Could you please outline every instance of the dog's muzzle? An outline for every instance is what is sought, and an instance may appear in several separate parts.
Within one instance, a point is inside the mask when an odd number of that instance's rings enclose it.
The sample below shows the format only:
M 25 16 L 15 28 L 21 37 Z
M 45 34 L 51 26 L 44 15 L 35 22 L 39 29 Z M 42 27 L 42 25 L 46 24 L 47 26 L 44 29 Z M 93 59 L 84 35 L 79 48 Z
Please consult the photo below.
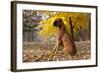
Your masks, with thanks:
M 53 22 L 53 26 L 56 26 L 57 28 L 57 22 L 55 22 L 57 21 Z

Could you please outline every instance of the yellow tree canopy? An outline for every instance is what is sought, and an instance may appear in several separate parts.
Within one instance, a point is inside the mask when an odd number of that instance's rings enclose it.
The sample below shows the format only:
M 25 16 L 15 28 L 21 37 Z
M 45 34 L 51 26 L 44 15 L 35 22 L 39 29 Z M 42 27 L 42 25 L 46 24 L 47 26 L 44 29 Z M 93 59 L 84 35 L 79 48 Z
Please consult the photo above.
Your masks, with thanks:
M 45 37 L 49 37 L 53 35 L 57 32 L 57 28 L 53 26 L 53 23 L 56 18 L 61 18 L 63 20 L 66 27 L 66 29 L 69 33 L 70 32 L 69 19 L 69 17 L 71 17 L 73 26 L 75 26 L 74 29 L 75 32 L 77 32 L 76 28 L 77 30 L 80 26 L 84 29 L 88 29 L 89 21 L 89 14 L 87 13 L 77 13 L 73 12 L 75 13 L 71 12 L 57 12 L 57 13 L 53 15 L 47 19 L 44 20 L 40 22 L 40 25 L 36 28 L 41 28 L 43 29 L 39 31 L 39 34 Z

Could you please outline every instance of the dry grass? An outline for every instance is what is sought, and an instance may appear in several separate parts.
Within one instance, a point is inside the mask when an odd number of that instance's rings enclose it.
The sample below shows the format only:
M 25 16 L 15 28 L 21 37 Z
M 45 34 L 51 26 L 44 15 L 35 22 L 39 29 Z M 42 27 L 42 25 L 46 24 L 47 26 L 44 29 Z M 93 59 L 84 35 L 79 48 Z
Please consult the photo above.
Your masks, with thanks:
M 86 41 L 81 41 L 83 42 L 77 42 L 75 43 L 77 48 L 77 52 L 78 51 L 76 55 L 72 57 L 68 55 L 67 55 L 64 53 L 63 48 L 60 48 L 57 54 L 52 58 L 50 57 L 50 53 L 52 50 L 54 46 L 54 44 L 47 44 L 35 43 L 31 42 L 27 43 L 28 42 L 24 43 L 23 44 L 23 62 L 37 62 L 52 61 L 58 61 L 73 60 L 84 60 L 92 58 L 91 57 L 91 53 L 90 50 L 91 52 L 90 46 L 90 42 Z

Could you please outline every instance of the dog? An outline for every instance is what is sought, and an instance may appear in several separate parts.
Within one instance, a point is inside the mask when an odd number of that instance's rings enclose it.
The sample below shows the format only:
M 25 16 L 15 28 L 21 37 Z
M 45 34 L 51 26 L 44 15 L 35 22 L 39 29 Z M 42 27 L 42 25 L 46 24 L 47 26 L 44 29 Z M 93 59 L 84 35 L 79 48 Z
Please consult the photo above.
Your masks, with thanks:
M 69 55 L 74 56 L 77 52 L 77 51 L 74 41 L 70 35 L 67 31 L 63 21 L 61 18 L 56 18 L 53 23 L 53 26 L 57 28 L 58 31 L 56 37 L 56 43 L 54 48 L 52 52 L 54 54 L 52 56 L 56 54 L 57 53 L 59 48 L 60 48 L 60 46 L 64 47 L 64 52 Z

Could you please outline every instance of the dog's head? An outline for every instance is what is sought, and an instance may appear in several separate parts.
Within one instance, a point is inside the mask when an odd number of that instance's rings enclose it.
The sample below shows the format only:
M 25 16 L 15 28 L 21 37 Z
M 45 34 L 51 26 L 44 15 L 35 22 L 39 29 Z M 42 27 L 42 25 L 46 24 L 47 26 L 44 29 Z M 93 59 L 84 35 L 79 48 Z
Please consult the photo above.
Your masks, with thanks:
M 55 19 L 55 21 L 53 22 L 53 26 L 60 27 L 62 25 L 63 21 L 61 18 L 59 18 Z

